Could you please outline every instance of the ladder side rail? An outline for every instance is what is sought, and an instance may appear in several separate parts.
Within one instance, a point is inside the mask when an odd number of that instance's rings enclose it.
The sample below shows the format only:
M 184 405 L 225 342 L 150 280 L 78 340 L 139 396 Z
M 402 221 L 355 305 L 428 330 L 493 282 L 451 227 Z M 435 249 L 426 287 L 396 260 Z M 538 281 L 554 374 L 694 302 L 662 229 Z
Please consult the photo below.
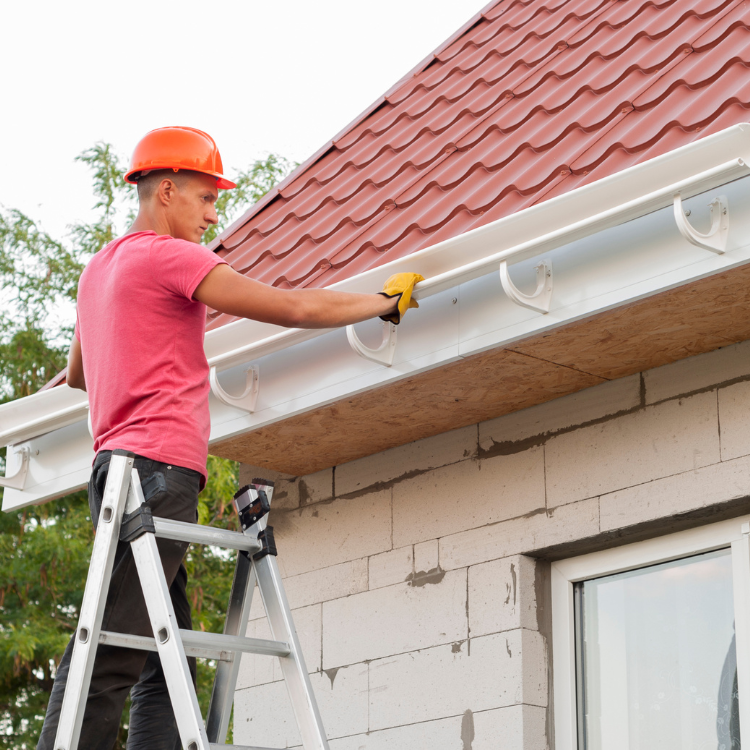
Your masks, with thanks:
M 217 665 L 206 724 L 208 737 L 211 743 L 225 743 L 234 701 L 234 695 L 242 656 L 235 651 L 234 661 L 229 664 L 221 663 Z M 245 634 L 257 579 L 255 568 L 250 555 L 239 552 L 238 555 L 223 633 L 227 635 L 239 636 Z M 242 532 L 243 537 L 256 544 L 259 551 L 262 546 L 257 536 L 266 526 L 268 517 L 264 517 Z M 273 485 L 266 487 L 267 496 L 270 504 L 273 494 Z
M 148 612 L 165 676 L 178 730 L 183 747 L 187 750 L 210 750 L 187 660 L 171 600 L 154 533 L 148 532 L 133 540 L 131 546 Z M 132 513 L 145 503 L 137 471 L 132 470 L 133 479 L 125 512 Z
M 124 509 L 129 492 L 134 454 L 117 450 L 112 454 L 99 517 L 74 645 L 55 741 L 55 750 L 77 750 L 99 638 L 106 599 L 111 577 Z
M 206 721 L 206 730 L 210 743 L 225 743 L 232 710 L 235 691 L 241 659 L 241 655 L 235 652 L 232 662 L 221 662 L 217 665 L 209 708 Z M 238 552 L 237 561 L 223 633 L 227 635 L 240 636 L 245 635 L 256 582 L 256 574 L 249 555 Z
M 253 562 L 262 599 L 273 638 L 277 640 L 287 640 L 291 651 L 288 657 L 281 657 L 279 660 L 301 737 L 304 750 L 329 750 L 329 746 L 290 610 L 275 556 L 268 555 Z

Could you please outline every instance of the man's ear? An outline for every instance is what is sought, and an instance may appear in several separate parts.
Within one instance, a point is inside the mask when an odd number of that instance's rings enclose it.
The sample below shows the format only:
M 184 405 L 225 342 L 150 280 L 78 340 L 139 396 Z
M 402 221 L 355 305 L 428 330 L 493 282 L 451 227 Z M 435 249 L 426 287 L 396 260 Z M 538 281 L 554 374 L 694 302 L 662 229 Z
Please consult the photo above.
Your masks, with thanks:
M 167 177 L 162 179 L 157 188 L 157 196 L 160 203 L 165 206 L 170 204 L 174 197 L 177 187 L 174 181 Z

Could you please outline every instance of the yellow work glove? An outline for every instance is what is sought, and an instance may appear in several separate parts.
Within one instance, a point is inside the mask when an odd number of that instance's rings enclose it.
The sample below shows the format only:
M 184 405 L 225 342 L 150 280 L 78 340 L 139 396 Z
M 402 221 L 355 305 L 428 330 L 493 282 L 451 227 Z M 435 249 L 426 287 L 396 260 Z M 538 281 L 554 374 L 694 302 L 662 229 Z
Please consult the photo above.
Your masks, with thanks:
M 379 293 L 389 298 L 399 297 L 398 306 L 396 311 L 388 315 L 380 316 L 382 320 L 398 325 L 408 308 L 419 308 L 418 302 L 412 299 L 413 287 L 419 282 L 424 281 L 424 277 L 419 274 L 413 273 L 400 273 L 392 276 L 386 281 L 383 290 Z

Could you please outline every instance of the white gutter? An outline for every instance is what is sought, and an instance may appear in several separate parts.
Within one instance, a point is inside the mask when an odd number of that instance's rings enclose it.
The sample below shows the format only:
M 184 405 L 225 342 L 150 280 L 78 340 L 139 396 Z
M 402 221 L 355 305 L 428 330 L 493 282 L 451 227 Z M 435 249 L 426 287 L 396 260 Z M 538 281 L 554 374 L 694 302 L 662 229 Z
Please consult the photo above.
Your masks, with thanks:
M 415 297 L 424 300 L 491 274 L 499 290 L 496 274 L 500 264 L 517 264 L 546 253 L 658 211 L 671 205 L 678 193 L 683 200 L 750 174 L 750 125 L 739 125 L 581 188 L 380 267 L 338 283 L 330 288 L 348 291 L 374 291 L 392 273 L 407 270 L 420 271 L 428 280 L 419 285 Z M 207 334 L 205 348 L 210 365 L 220 372 L 268 357 L 266 371 L 272 373 L 271 359 L 294 360 L 296 369 L 303 370 L 310 357 L 309 340 L 320 337 L 325 341 L 340 334 L 325 331 L 289 330 L 245 320 L 232 323 Z M 0 444 L 17 444 L 44 433 L 55 432 L 80 422 L 87 417 L 86 394 L 63 387 L 58 387 L 0 407 Z M 240 419 L 231 399 L 223 401 L 230 406 L 212 404 L 213 440 L 226 438 L 316 406 L 304 398 L 306 388 L 287 383 L 286 401 L 294 401 L 295 407 L 268 408 L 262 419 L 260 412 Z M 369 376 L 370 388 L 403 372 L 395 367 L 387 374 L 378 366 Z M 413 315 L 399 333 L 403 340 L 410 327 L 430 324 L 427 318 Z M 534 323 L 534 330 L 564 322 L 555 310 L 541 323 Z M 261 394 L 281 382 L 276 375 L 272 384 L 264 378 Z M 652 276 L 654 264 L 648 263 L 641 273 Z M 331 364 L 341 377 L 349 368 Z M 728 264 L 726 260 L 712 266 L 716 272 Z M 555 298 L 564 307 L 564 295 L 555 291 Z M 465 356 L 466 346 L 450 356 Z M 438 366 L 434 358 L 429 362 L 424 366 Z M 590 269 L 598 263 L 592 255 Z M 284 396 L 274 394 L 275 404 Z M 510 297 L 520 303 L 509 288 Z M 236 383 L 236 374 L 227 373 Z M 509 281 L 506 268 L 504 284 Z M 598 255 L 606 255 L 605 247 Z
M 544 254 L 549 251 L 604 230 L 627 222 L 673 204 L 675 195 L 680 194 L 685 199 L 750 174 L 750 166 L 742 159 L 734 159 L 710 169 L 558 229 L 535 237 L 520 244 L 459 266 L 441 270 L 463 258 L 462 247 L 475 238 L 471 235 L 484 231 L 483 240 L 500 240 L 506 218 L 489 225 L 431 247 L 330 287 L 348 291 L 349 282 L 360 284 L 362 277 L 371 276 L 386 279 L 392 273 L 408 268 L 425 276 L 426 280 L 415 287 L 414 299 L 421 300 L 490 273 L 494 273 L 504 260 L 510 265 Z M 221 371 L 268 355 L 328 333 L 331 329 L 306 330 L 302 329 L 289 329 L 268 337 L 249 342 L 209 358 L 209 365 Z M 440 272 L 428 276 L 428 267 Z M 373 284 L 368 288 L 379 288 Z

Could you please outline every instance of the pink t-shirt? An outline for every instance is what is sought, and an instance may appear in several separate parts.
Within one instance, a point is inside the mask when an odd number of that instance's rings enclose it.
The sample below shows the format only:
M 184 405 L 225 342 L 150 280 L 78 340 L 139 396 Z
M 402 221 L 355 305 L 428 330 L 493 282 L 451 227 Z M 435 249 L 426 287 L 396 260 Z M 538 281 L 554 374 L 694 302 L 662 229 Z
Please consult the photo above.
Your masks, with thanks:
M 108 244 L 93 257 L 84 270 L 79 281 L 75 335 L 81 343 L 85 379 L 91 410 L 95 451 L 125 449 L 158 461 L 193 469 L 206 476 L 207 447 L 210 429 L 208 367 L 203 347 L 207 307 L 191 297 L 201 280 L 223 260 L 201 245 L 148 231 L 129 234 Z

